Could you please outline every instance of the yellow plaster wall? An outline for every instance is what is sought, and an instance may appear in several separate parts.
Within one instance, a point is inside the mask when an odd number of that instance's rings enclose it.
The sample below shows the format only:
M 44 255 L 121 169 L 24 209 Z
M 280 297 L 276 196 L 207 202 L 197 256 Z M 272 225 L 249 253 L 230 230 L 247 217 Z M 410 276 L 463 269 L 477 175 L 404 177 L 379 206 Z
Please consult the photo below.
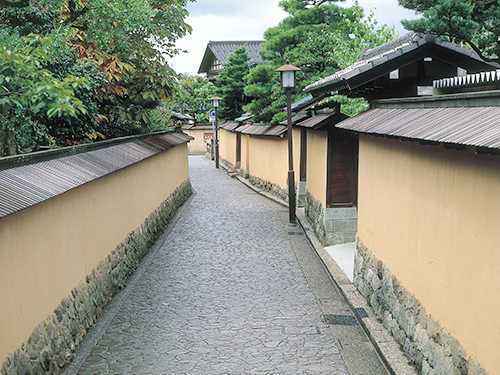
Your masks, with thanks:
M 231 132 L 220 128 L 219 156 L 224 159 L 228 161 L 234 165 L 236 164 L 236 133 Z
M 254 136 L 250 135 L 249 149 L 250 167 L 250 174 L 276 184 L 286 190 L 289 166 L 288 161 L 288 141 L 287 137 L 282 138 L 266 136 Z M 300 140 L 300 129 L 293 129 L 292 142 L 293 140 L 293 166 L 295 174 L 295 182 L 297 183 L 299 176 Z
M 104 258 L 181 184 L 189 178 L 187 155 L 187 144 L 182 144 L 158 155 L 67 192 L 57 197 L 0 219 L 0 362 L 27 340 L 34 328 L 49 315 L 70 292 Z
M 474 355 L 490 374 L 500 373 L 500 321 L 497 316 L 500 309 L 500 252 L 499 232 L 500 224 L 500 156 L 475 155 L 473 151 L 450 151 L 437 146 L 422 146 L 417 143 L 409 143 L 366 136 L 360 136 L 359 174 L 359 198 L 358 235 L 366 246 L 378 259 L 382 260 L 409 291 L 413 293 L 427 309 L 427 313 L 433 316 L 458 339 L 470 355 Z
M 242 134 L 241 137 L 242 146 L 241 155 L 241 168 L 245 170 L 249 170 L 250 165 L 249 162 L 249 145 L 250 139 L 249 135 Z
M 198 129 L 194 128 L 195 129 L 183 129 L 183 132 L 195 138 L 188 143 L 188 149 L 190 154 L 202 154 L 206 153 L 207 149 L 206 142 L 204 139 L 204 133 L 213 133 L 211 128 L 202 129 Z
M 323 205 L 326 208 L 327 170 L 328 132 L 326 131 L 316 131 L 308 130 L 307 137 L 307 189 L 311 195 Z

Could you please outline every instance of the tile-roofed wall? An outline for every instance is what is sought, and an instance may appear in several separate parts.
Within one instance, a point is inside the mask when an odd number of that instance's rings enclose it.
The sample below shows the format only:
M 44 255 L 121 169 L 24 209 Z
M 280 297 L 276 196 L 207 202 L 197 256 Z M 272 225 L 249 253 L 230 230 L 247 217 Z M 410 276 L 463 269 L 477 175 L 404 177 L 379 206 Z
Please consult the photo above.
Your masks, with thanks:
M 479 154 L 487 149 L 496 153 L 500 150 L 500 91 L 484 91 L 473 93 L 462 93 L 450 95 L 416 98 L 403 98 L 374 101 L 371 109 L 338 123 L 336 127 L 356 132 L 380 135 L 408 140 L 412 139 L 446 145 L 447 148 L 453 145 L 476 147 Z
M 0 217 L 6 216 L 15 212 L 42 202 L 84 184 L 146 159 L 170 148 L 190 141 L 194 138 L 182 132 L 163 132 L 136 141 L 136 137 L 125 137 L 132 140 L 122 144 L 120 139 L 108 141 L 108 147 L 91 150 L 62 157 L 57 157 L 57 152 L 47 151 L 43 154 L 56 154 L 56 159 L 49 159 L 38 162 L 16 166 L 14 159 L 24 157 L 20 156 L 0 159 L 0 170 L 5 164 L 7 168 L 0 171 Z M 33 159 L 37 159 L 38 155 L 32 154 Z M 89 148 L 77 146 L 73 148 Z

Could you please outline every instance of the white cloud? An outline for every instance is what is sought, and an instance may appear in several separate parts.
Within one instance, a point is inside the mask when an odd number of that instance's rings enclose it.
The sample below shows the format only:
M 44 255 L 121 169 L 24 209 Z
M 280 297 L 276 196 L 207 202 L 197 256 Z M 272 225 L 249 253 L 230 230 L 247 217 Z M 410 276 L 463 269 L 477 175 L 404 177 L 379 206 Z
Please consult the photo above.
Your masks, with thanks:
M 176 46 L 189 52 L 175 57 L 169 61 L 174 70 L 180 73 L 196 74 L 200 65 L 207 45 L 210 40 L 216 41 L 231 40 L 258 40 L 263 39 L 263 34 L 268 28 L 276 26 L 287 14 L 278 6 L 279 0 L 199 0 L 194 3 L 190 3 L 187 8 L 191 15 L 185 21 L 194 28 L 192 34 L 185 37 L 176 42 Z M 399 21 L 406 18 L 415 18 L 413 12 L 400 7 L 396 0 L 359 0 L 359 4 L 365 9 L 365 14 L 369 14 L 369 10 L 374 10 L 375 17 L 380 25 L 387 24 L 396 28 L 400 35 L 406 33 Z M 338 4 L 345 7 L 352 5 L 353 1 L 349 0 Z
M 412 19 L 416 17 L 413 11 L 404 8 L 399 5 L 397 0 L 358 0 L 359 4 L 365 11 L 365 15 L 368 15 L 372 10 L 379 25 L 387 24 L 389 26 L 393 26 L 401 36 L 407 32 L 403 27 L 400 22 L 403 19 Z M 348 0 L 341 6 L 350 6 L 353 4 L 353 0 Z
M 210 40 L 216 41 L 233 40 L 263 40 L 263 34 L 269 28 L 277 25 L 287 14 L 277 6 L 279 0 L 263 0 L 255 2 L 244 1 L 239 8 L 231 7 L 233 13 L 220 14 L 215 12 L 201 11 L 207 9 L 207 3 L 214 3 L 210 1 L 200 1 L 200 6 L 196 12 L 192 11 L 186 22 L 194 28 L 192 34 L 184 37 L 176 43 L 177 47 L 189 51 L 171 59 L 170 63 L 174 70 L 180 73 L 196 74 L 200 65 L 207 45 Z M 234 0 L 225 2 L 227 4 L 240 3 Z M 253 14 L 246 10 L 251 8 Z M 197 3 L 190 5 L 194 7 Z M 255 15 L 260 13 L 260 16 Z

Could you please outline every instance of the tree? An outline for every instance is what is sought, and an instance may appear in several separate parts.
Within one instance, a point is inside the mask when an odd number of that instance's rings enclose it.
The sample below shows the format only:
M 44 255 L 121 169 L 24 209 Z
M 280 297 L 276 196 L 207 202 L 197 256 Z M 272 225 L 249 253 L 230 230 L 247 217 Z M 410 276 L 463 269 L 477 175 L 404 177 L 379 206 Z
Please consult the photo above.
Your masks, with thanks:
M 484 61 L 500 62 L 500 6 L 498 1 L 490 0 L 398 0 L 399 4 L 422 15 L 422 18 L 414 20 L 403 20 L 402 23 L 405 28 L 418 32 L 431 33 L 446 36 L 453 40 L 467 43 Z
M 219 93 L 222 98 L 218 114 L 219 114 L 221 118 L 232 119 L 239 117 L 242 113 L 243 106 L 245 103 L 245 96 L 244 92 L 245 84 L 245 78 L 249 71 L 249 67 L 248 62 L 250 57 L 246 51 L 245 47 L 240 47 L 235 49 L 233 53 L 228 58 L 228 62 L 217 81 L 217 83 L 220 87 Z
M 209 119 L 209 111 L 212 105 L 211 100 L 209 100 L 217 94 L 217 87 L 212 82 L 201 76 L 181 75 L 179 80 L 182 91 L 177 99 L 176 98 L 175 110 L 183 113 L 187 113 L 194 117 L 197 122 L 204 122 L 208 123 Z
M 88 80 L 70 75 L 61 80 L 57 79 L 51 71 L 41 68 L 41 62 L 30 55 L 30 48 L 25 49 L 25 53 L 13 52 L 0 46 L 0 117 L 1 121 L 0 138 L 1 156 L 5 153 L 11 155 L 17 153 L 22 147 L 31 146 L 25 142 L 13 142 L 13 139 L 24 140 L 31 135 L 38 143 L 44 140 L 50 142 L 51 137 L 48 128 L 36 120 L 37 116 L 60 121 L 66 118 L 75 118 L 80 115 L 84 115 L 88 112 L 81 100 L 76 97 L 76 90 L 81 89 L 89 89 Z
M 53 117 L 43 116 L 41 111 L 34 113 L 30 107 L 23 107 L 23 112 L 28 124 L 42 124 L 41 131 L 47 131 L 47 138 L 54 144 L 72 144 L 146 131 L 151 122 L 148 116 L 151 110 L 176 94 L 179 88 L 175 73 L 166 63 L 165 58 L 179 53 L 174 44 L 177 39 L 190 32 L 191 28 L 184 22 L 187 13 L 185 6 L 189 0 L 137 0 L 132 2 L 117 0 L 45 0 L 15 1 L 2 0 L 0 11 L 0 32 L 5 48 L 14 53 L 25 53 L 27 42 L 33 33 L 41 36 L 28 53 L 32 59 L 39 62 L 38 69 L 51 72 L 55 78 L 62 82 L 69 76 L 85 78 L 90 85 L 75 89 L 74 94 L 88 110 L 78 112 L 76 117 L 64 116 L 55 121 Z M 11 126 L 19 127 L 19 120 L 12 120 Z M 19 116 L 10 111 L 9 116 Z
M 273 100 L 273 87 L 279 87 L 279 76 L 276 74 L 275 69 L 272 65 L 259 65 L 252 69 L 251 69 L 246 79 L 246 85 L 244 89 L 244 94 L 252 100 L 247 104 L 243 106 L 243 110 L 254 114 L 253 120 L 257 122 L 261 121 L 268 122 L 272 120 L 273 112 L 271 109 L 271 105 Z
M 336 5 L 335 1 L 323 0 L 282 0 L 279 5 L 290 15 L 277 26 L 268 29 L 264 34 L 266 41 L 263 45 L 264 51 L 260 52 L 264 59 L 270 61 L 269 72 L 284 64 L 286 59 L 301 69 L 298 75 L 298 89 L 291 99 L 295 101 L 305 97 L 301 90 L 307 85 L 332 74 L 354 63 L 363 49 L 373 47 L 391 40 L 396 36 L 394 30 L 386 26 L 378 27 L 372 13 L 365 18 L 363 10 L 356 1 L 351 8 L 343 8 Z M 274 123 L 284 120 L 286 115 L 283 111 L 285 102 L 278 75 L 264 75 L 259 72 L 250 72 L 249 85 L 245 92 L 253 98 L 252 103 L 246 106 L 256 117 Z M 362 109 L 358 103 L 353 104 L 350 99 L 342 98 L 343 112 L 351 114 Z

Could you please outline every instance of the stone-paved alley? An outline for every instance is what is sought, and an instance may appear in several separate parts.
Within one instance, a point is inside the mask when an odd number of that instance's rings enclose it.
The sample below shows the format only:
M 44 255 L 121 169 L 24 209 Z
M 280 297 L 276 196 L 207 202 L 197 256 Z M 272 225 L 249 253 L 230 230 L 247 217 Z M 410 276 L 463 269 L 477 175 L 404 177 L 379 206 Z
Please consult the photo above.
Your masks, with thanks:
M 387 374 L 373 347 L 307 241 L 301 228 L 288 224 L 288 212 L 286 208 L 258 194 L 220 170 L 215 169 L 212 162 L 202 156 L 191 156 L 190 161 L 191 181 L 196 194 L 184 208 L 177 221 L 155 246 L 127 287 L 115 300 L 100 324 L 79 350 L 73 364 L 66 370 L 66 374 L 270 374 Z

